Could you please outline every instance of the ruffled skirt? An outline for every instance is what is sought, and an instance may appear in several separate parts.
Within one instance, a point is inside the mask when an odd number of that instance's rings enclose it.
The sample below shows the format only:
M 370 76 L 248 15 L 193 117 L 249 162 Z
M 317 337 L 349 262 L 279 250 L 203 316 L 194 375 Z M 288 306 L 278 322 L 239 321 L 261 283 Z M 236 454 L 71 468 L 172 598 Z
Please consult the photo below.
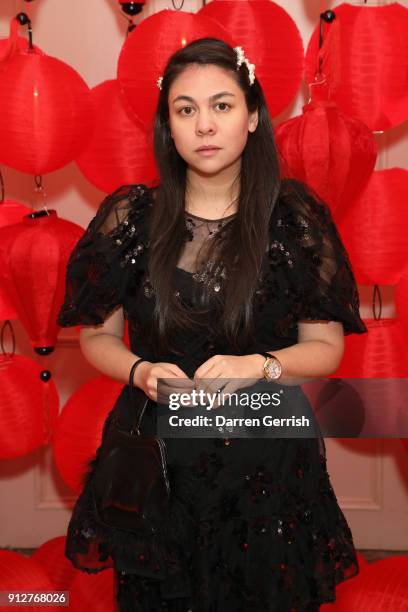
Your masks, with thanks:
M 65 554 L 75 567 L 91 573 L 112 567 L 115 572 L 116 608 L 122 612 L 245 612 L 314 612 L 322 603 L 335 601 L 335 585 L 356 575 L 359 569 L 351 532 L 337 501 L 326 467 L 326 452 L 323 438 L 318 438 L 232 439 L 166 439 L 171 496 L 168 512 L 158 530 L 146 540 L 131 532 L 107 527 L 97 519 L 91 493 L 91 482 L 99 453 L 90 461 L 83 482 L 83 489 L 76 502 L 68 528 Z M 101 446 L 109 429 L 121 420 L 119 400 L 105 422 Z M 147 433 L 155 405 L 150 403 L 143 420 Z

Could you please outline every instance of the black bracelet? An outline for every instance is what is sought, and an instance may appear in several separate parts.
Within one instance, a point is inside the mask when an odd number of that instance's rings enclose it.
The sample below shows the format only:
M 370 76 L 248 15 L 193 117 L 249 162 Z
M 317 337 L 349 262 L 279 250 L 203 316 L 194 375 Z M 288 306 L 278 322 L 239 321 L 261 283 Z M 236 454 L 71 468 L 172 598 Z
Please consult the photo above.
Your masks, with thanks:
M 148 360 L 141 358 L 137 359 L 130 369 L 129 378 L 129 386 L 131 390 L 133 389 L 134 385 L 134 373 L 138 365 L 142 362 Z

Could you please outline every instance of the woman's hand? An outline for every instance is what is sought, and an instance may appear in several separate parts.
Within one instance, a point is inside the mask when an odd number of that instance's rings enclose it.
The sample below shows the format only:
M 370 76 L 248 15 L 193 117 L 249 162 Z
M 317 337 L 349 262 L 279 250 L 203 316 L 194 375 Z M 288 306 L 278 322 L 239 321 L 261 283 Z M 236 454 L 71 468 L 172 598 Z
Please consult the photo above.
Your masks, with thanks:
M 134 385 L 142 389 L 149 398 L 156 402 L 166 404 L 169 400 L 170 393 L 190 393 L 195 387 L 195 383 L 186 374 L 183 370 L 173 363 L 163 362 L 154 362 L 144 361 L 135 369 L 134 376 Z M 160 383 L 160 396 L 158 396 L 158 386 L 157 379 L 168 379 Z
M 222 393 L 232 393 L 241 388 L 245 388 L 254 384 L 262 378 L 263 374 L 262 368 L 265 358 L 259 354 L 253 354 L 244 356 L 222 355 L 214 355 L 202 364 L 197 369 L 194 374 L 195 387 L 198 392 L 201 388 L 205 393 L 216 393 L 222 389 Z M 225 384 L 225 381 L 220 379 L 234 379 Z M 214 405 L 219 406 L 218 401 Z M 205 382 L 200 380 L 206 378 Z

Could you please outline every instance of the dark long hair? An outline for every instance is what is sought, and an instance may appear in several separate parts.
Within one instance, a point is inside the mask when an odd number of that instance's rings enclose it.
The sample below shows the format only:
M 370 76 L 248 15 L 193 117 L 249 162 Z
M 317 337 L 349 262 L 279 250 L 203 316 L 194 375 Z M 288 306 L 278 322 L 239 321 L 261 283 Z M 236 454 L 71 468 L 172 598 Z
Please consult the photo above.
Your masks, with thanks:
M 274 139 L 272 123 L 261 86 L 256 78 L 250 87 L 247 68 L 244 62 L 237 71 L 237 58 L 235 50 L 222 40 L 208 37 L 196 40 L 175 52 L 170 58 L 163 73 L 162 85 L 154 122 L 153 144 L 155 157 L 159 172 L 159 184 L 155 190 L 155 198 L 150 227 L 149 276 L 156 298 L 151 335 L 152 346 L 156 346 L 157 350 L 168 350 L 171 345 L 172 334 L 180 333 L 180 328 L 186 328 L 198 321 L 173 294 L 172 277 L 186 240 L 185 208 L 186 176 L 187 165 L 176 149 L 171 136 L 169 122 L 168 94 L 170 86 L 189 64 L 205 65 L 213 64 L 229 71 L 244 93 L 248 111 L 258 110 L 258 122 L 255 132 L 248 132 L 248 139 L 242 154 L 237 212 L 233 223 L 227 223 L 208 247 L 228 272 L 227 281 L 219 295 L 217 307 L 219 316 L 213 318 L 214 327 L 225 336 L 239 353 L 252 334 L 252 300 L 263 258 L 268 242 L 268 227 L 271 214 L 281 186 L 281 171 Z M 204 286 L 204 296 L 209 293 Z

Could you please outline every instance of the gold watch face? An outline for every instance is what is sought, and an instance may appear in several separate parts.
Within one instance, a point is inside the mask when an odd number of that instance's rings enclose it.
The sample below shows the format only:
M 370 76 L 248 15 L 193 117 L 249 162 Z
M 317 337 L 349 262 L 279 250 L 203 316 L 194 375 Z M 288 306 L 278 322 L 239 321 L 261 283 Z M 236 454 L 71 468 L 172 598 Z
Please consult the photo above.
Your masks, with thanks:
M 265 363 L 264 368 L 265 376 L 269 379 L 278 379 L 281 374 L 281 370 L 282 372 L 281 366 L 279 362 L 276 358 L 270 358 L 272 359 L 268 359 L 266 365 Z

